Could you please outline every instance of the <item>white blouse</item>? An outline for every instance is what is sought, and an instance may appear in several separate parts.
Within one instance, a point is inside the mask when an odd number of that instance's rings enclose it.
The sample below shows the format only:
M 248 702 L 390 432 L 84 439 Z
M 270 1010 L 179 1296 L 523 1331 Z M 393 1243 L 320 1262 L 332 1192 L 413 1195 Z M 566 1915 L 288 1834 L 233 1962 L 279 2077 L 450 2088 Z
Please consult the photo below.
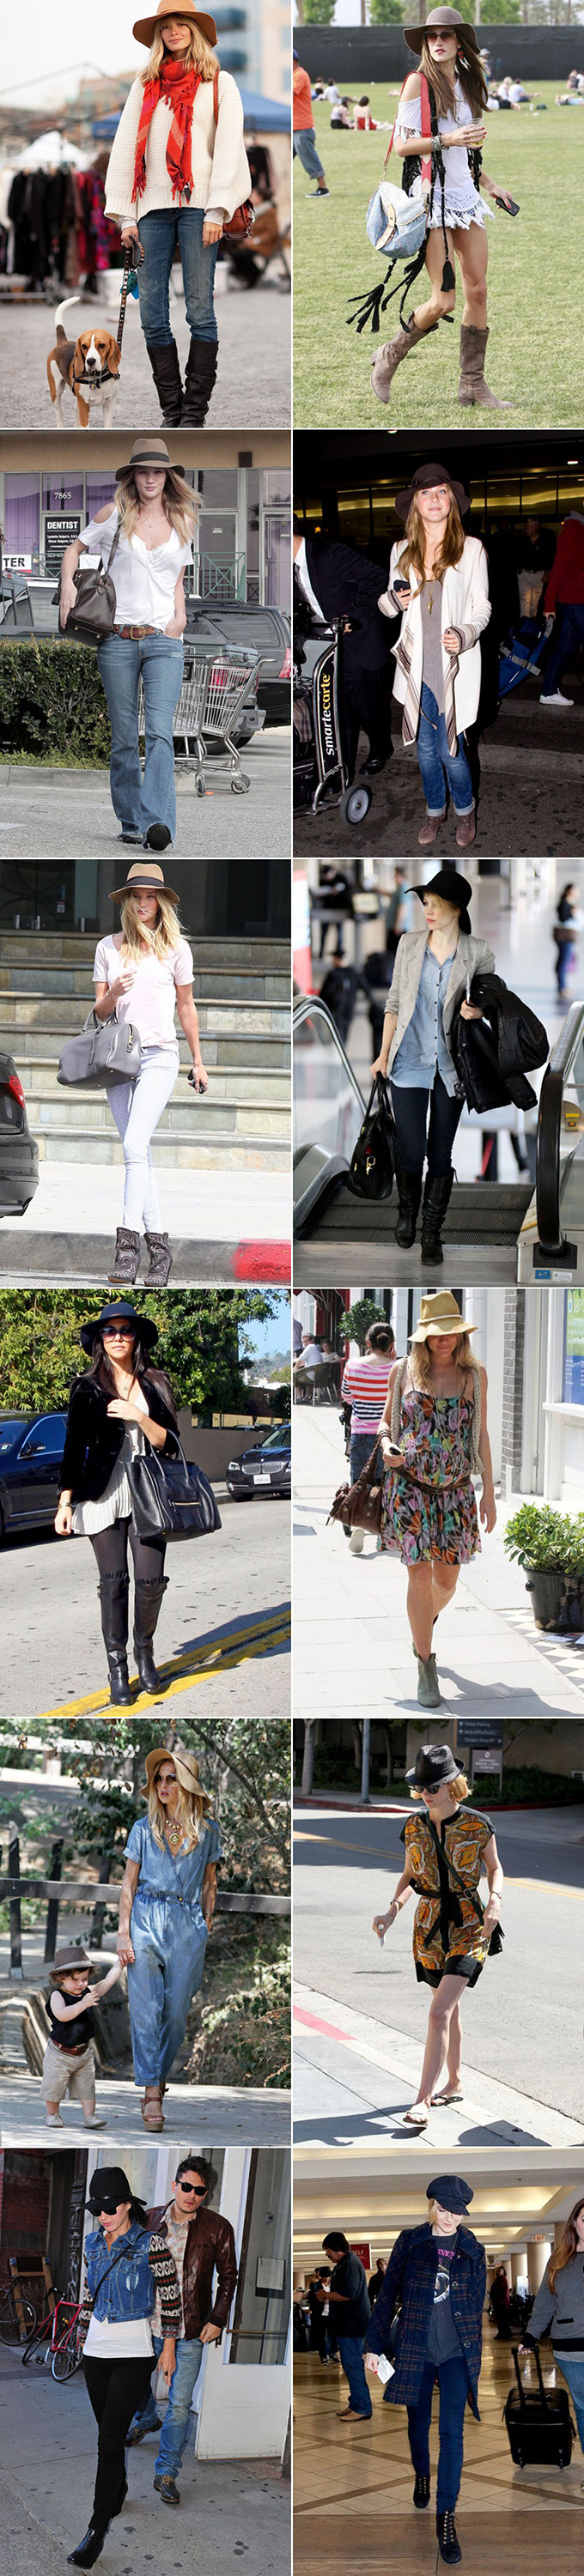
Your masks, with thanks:
M 116 624 L 148 624 L 163 633 L 174 617 L 174 592 L 181 568 L 193 560 L 193 546 L 182 543 L 176 528 L 169 528 L 168 539 L 159 547 L 148 549 L 136 531 L 130 541 L 123 535 L 116 550 L 112 574 L 116 595 Z M 85 551 L 101 556 L 106 570 L 118 523 L 118 511 L 114 505 L 107 519 L 101 522 L 91 519 L 81 533 L 79 542 Z
M 178 1045 L 175 1027 L 176 988 L 192 985 L 194 974 L 193 954 L 189 942 L 181 936 L 177 948 L 160 959 L 150 952 L 144 954 L 134 968 L 130 988 L 117 1002 L 115 1016 L 119 1022 L 129 1022 L 137 1028 L 142 1045 L 173 1051 L 178 1059 Z M 121 934 L 111 933 L 99 940 L 95 954 L 93 980 L 96 985 L 103 982 L 110 988 L 119 977 L 122 942 Z
M 481 227 L 485 223 L 483 202 L 474 185 L 466 147 L 449 146 L 444 154 L 445 186 L 445 219 L 465 229 L 474 221 Z M 395 135 L 403 141 L 409 133 L 422 134 L 421 98 L 412 97 L 400 101 L 395 126 Z M 453 125 L 465 127 L 473 123 L 473 115 L 457 78 L 454 91 L 454 113 L 449 112 L 446 117 L 438 115 L 438 135 L 452 130 Z M 441 192 L 438 180 L 434 188 L 430 229 L 438 229 L 442 220 Z M 492 215 L 492 208 L 485 210 Z

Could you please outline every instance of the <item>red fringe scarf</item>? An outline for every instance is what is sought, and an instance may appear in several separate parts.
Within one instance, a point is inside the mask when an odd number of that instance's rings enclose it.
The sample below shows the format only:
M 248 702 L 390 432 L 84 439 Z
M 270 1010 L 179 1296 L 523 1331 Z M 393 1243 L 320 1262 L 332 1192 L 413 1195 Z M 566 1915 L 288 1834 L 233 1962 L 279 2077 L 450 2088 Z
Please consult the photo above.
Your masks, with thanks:
M 133 194 L 138 201 L 146 186 L 146 147 L 151 120 L 157 105 L 161 99 L 172 109 L 172 122 L 166 150 L 167 166 L 171 180 L 173 198 L 190 200 L 192 188 L 191 137 L 193 103 L 203 75 L 192 66 L 185 70 L 183 64 L 168 57 L 161 65 L 159 73 L 145 85 L 137 138 Z

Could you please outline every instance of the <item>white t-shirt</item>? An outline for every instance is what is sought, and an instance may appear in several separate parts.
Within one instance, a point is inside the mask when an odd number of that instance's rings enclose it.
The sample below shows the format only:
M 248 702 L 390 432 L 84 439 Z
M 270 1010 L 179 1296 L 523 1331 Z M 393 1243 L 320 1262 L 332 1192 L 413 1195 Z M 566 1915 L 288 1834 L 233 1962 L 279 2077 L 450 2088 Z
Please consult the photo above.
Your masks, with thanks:
M 123 1022 L 131 1021 L 138 1031 L 142 1044 L 179 1053 L 175 1029 L 175 1009 L 176 987 L 192 985 L 194 972 L 193 955 L 188 941 L 181 936 L 177 949 L 161 960 L 149 954 L 134 968 L 132 985 L 116 1004 L 116 1018 Z M 95 956 L 93 978 L 95 984 L 105 982 L 109 988 L 119 976 L 122 933 L 107 935 L 98 941 Z
M 116 624 L 146 624 L 163 633 L 174 616 L 174 591 L 181 568 L 193 559 L 192 545 L 182 544 L 176 529 L 169 527 L 168 540 L 160 546 L 149 550 L 136 532 L 130 541 L 123 535 L 116 550 L 112 573 L 116 594 Z M 80 534 L 80 543 L 89 553 L 101 555 L 106 569 L 118 522 L 118 511 L 114 505 L 106 521 L 99 523 L 92 518 Z
M 118 2323 L 101 2322 L 92 2314 L 84 2346 L 84 2356 L 117 2359 L 132 2357 L 153 2356 L 153 2344 L 150 2317 L 132 2319 Z

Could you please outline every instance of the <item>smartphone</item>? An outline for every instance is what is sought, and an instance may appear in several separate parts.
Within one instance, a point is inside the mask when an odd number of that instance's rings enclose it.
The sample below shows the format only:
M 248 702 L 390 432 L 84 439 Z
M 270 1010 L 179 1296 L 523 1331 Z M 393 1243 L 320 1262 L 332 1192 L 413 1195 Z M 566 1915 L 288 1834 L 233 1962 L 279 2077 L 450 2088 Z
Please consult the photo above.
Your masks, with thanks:
M 410 594 L 410 583 L 403 576 L 395 575 L 392 585 L 394 593 L 403 591 Z
M 494 201 L 501 211 L 503 211 L 513 217 L 517 216 L 520 210 L 519 204 L 511 199 L 507 202 L 498 192 L 495 192 Z

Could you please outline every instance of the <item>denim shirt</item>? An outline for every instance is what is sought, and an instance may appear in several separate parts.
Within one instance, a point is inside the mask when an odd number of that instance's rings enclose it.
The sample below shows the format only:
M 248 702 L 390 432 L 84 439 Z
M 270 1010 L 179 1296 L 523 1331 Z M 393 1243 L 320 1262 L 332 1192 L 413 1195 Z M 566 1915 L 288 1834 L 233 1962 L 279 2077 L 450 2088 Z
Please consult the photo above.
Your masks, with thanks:
M 156 2284 L 148 2258 L 153 2229 L 145 2230 L 135 2219 L 118 2247 L 108 2249 L 103 2229 L 99 2228 L 88 2237 L 85 2247 L 88 2289 L 94 2305 L 94 2314 L 100 2323 L 122 2323 L 138 2317 L 149 2317 L 155 2306 Z
M 394 1061 L 391 1080 L 397 1087 L 431 1089 L 438 1071 L 448 1094 L 453 1097 L 459 1092 L 458 1078 L 445 1038 L 443 1018 L 443 1008 L 452 970 L 452 954 L 441 965 L 428 946 L 425 953 L 415 1007 Z

